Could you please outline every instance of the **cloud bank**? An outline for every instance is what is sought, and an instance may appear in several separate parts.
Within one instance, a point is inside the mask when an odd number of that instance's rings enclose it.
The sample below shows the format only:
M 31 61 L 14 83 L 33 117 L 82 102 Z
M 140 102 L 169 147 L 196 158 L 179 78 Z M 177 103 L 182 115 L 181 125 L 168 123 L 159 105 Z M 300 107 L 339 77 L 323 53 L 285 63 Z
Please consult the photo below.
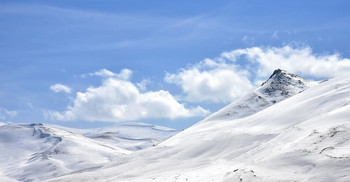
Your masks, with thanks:
M 82 121 L 107 121 L 111 122 L 132 121 L 143 119 L 158 118 L 166 118 L 170 119 L 183 118 L 197 116 L 202 116 L 208 113 L 208 111 L 198 106 L 193 108 L 186 108 L 184 104 L 179 103 L 169 92 L 165 90 L 141 92 L 140 90 L 135 84 L 128 80 L 132 74 L 131 70 L 125 69 L 118 74 L 117 74 L 105 69 L 99 71 L 92 74 L 95 75 L 105 77 L 101 86 L 88 88 L 85 92 L 77 92 L 73 104 L 67 108 L 67 110 L 63 112 L 54 111 L 49 113 L 51 117 L 58 120 L 69 121 L 79 120 Z
M 301 47 L 285 46 L 283 47 L 254 47 L 243 49 L 238 49 L 222 53 L 219 57 L 212 59 L 206 59 L 196 64 L 191 65 L 186 68 L 179 69 L 177 73 L 167 73 L 164 79 L 167 83 L 175 84 L 181 87 L 186 101 L 195 102 L 217 102 L 228 103 L 240 97 L 245 93 L 255 87 L 268 78 L 273 71 L 278 68 L 286 70 L 289 72 L 312 78 L 327 78 L 350 73 L 350 59 L 344 58 L 337 54 L 315 54 L 310 47 Z

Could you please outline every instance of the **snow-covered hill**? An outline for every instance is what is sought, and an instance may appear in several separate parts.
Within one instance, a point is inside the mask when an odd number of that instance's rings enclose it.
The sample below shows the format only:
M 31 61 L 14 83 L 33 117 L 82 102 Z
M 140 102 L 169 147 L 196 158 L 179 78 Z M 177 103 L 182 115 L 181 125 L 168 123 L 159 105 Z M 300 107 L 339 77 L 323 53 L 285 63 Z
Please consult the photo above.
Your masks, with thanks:
M 180 131 L 172 129 L 166 127 L 158 126 L 144 123 L 126 122 L 122 123 L 118 123 L 114 125 L 109 127 L 89 129 L 77 129 L 62 127 L 56 125 L 52 127 L 63 129 L 74 133 L 78 133 L 84 136 L 101 142 L 109 145 L 121 148 L 132 151 L 135 151 L 154 146 L 174 135 Z
M 155 147 L 139 151 L 123 157 L 119 161 L 115 161 L 97 170 L 63 176 L 49 181 L 231 181 L 350 181 L 350 77 L 342 77 L 318 83 L 304 91 L 305 87 L 310 87 L 304 79 L 296 77 L 278 82 L 273 81 L 272 78 L 283 72 L 277 70 L 271 78 L 255 91 L 256 95 L 265 99 L 246 99 L 248 107 L 237 113 L 233 112 L 235 107 L 228 107 L 218 112 L 192 127 L 178 134 Z M 243 98 L 230 106 L 239 105 Z M 269 103 L 261 106 L 256 103 Z M 288 93 L 284 92 L 286 87 Z
M 115 147 L 104 145 L 103 143 L 59 129 L 47 127 L 41 124 L 8 124 L 0 127 L 0 170 L 2 173 L 10 178 L 14 178 L 20 181 L 39 181 L 75 171 L 97 166 L 105 164 L 113 160 L 122 155 L 129 154 L 130 151 Z
M 137 150 L 153 146 L 177 132 L 176 130 L 140 123 L 121 123 L 111 127 L 95 129 L 76 129 L 50 125 L 36 124 L 3 124 L 0 128 L 0 181 L 40 181 L 64 174 L 96 169 L 112 161 L 116 161 L 123 156 L 132 152 L 132 150 Z

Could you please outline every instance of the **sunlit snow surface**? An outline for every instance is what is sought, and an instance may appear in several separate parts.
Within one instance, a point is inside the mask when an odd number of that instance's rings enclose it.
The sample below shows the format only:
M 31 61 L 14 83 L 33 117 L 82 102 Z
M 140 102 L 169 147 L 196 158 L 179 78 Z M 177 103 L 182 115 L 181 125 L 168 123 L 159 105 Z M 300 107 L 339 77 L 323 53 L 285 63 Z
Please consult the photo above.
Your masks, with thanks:
M 121 123 L 111 127 L 94 129 L 74 129 L 51 125 L 33 124 L 5 124 L 1 123 L 0 130 L 0 181 L 41 181 L 66 174 L 94 170 L 112 161 L 116 161 L 123 156 L 137 150 L 154 146 L 163 140 L 177 133 L 177 131 L 167 128 L 141 123 Z
M 132 151 L 135 151 L 154 146 L 179 132 L 180 131 L 168 128 L 150 124 L 129 122 L 124 122 L 122 123 L 118 123 L 112 126 L 102 128 L 88 129 L 78 129 L 68 128 L 55 125 L 51 127 L 57 128 L 61 128 L 65 130 L 70 131 L 74 133 L 80 134 L 84 136 L 104 143 L 113 146 L 121 148 Z
M 63 176 L 49 181 L 182 181 L 326 181 L 350 181 L 350 77 L 343 77 L 319 83 L 304 91 L 266 108 L 249 114 L 235 117 L 233 113 L 227 114 L 227 110 L 222 110 L 214 117 L 210 117 L 190 128 L 178 134 L 155 147 L 139 151 L 123 157 L 97 170 Z

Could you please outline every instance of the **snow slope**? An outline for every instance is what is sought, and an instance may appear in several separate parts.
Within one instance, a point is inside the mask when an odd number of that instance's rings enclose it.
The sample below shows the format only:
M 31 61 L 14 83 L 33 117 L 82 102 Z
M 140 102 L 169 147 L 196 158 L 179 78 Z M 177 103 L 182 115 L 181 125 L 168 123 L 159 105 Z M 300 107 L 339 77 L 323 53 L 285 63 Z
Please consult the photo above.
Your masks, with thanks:
M 178 134 L 155 147 L 133 153 L 96 170 L 87 172 L 71 174 L 54 179 L 49 181 L 350 181 L 350 77 L 342 77 L 319 83 L 300 93 L 261 110 L 237 116 L 233 116 L 222 110 L 192 127 Z M 298 85 L 294 92 L 299 92 Z M 270 83 L 266 82 L 260 89 Z M 255 106 L 256 103 L 247 103 Z M 249 102 L 254 102 L 257 100 L 249 100 Z M 274 95 L 270 98 L 281 94 Z
M 130 151 L 112 146 L 108 146 L 100 142 L 63 130 L 47 127 L 41 124 L 8 124 L 0 127 L 0 177 L 3 181 L 4 176 L 21 181 L 39 181 L 72 172 L 92 167 L 100 166 L 109 162 L 120 156 L 131 153 Z
M 109 162 L 120 159 L 120 157 L 130 153 L 134 150 L 138 150 L 156 145 L 163 140 L 177 133 L 177 130 L 141 123 L 121 123 L 114 126 L 106 128 L 88 129 L 75 129 L 52 125 L 32 124 L 1 124 L 0 129 L 0 181 L 40 181 L 65 174 L 79 171 L 90 170 L 97 168 Z
M 59 128 L 76 133 L 78 133 L 84 136 L 98 141 L 109 145 L 121 148 L 132 151 L 135 151 L 158 145 L 161 142 L 165 140 L 179 132 L 178 130 L 168 128 L 160 126 L 143 123 L 127 122 L 119 123 L 109 127 L 89 129 L 77 129 L 62 127 L 63 126 L 52 125 L 52 127 Z

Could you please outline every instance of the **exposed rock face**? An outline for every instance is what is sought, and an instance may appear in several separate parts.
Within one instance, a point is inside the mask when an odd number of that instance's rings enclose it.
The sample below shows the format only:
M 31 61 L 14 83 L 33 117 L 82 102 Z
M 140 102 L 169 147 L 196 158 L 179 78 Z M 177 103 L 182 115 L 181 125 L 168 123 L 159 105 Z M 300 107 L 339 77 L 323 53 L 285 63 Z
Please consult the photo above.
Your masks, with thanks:
M 297 75 L 289 73 L 283 70 L 279 69 L 276 69 L 267 81 L 263 83 L 262 84 L 257 90 L 262 94 L 266 96 L 271 96 L 270 98 L 268 97 L 265 98 L 272 99 L 270 102 L 275 103 L 297 94 L 301 92 L 310 87 L 310 81 L 307 80 Z

